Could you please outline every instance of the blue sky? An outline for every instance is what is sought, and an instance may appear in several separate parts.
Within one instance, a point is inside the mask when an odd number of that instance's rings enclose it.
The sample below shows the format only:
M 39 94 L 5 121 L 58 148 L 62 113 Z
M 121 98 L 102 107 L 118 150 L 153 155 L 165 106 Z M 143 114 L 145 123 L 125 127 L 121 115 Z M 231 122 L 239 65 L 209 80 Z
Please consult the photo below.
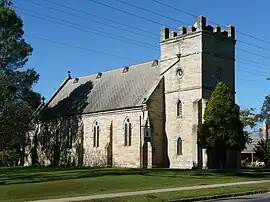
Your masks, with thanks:
M 177 20 L 172 20 L 146 12 L 119 2 L 115 0 L 94 0 L 143 17 L 149 20 L 148 21 L 95 3 L 89 0 L 13 0 L 15 9 L 24 21 L 25 38 L 33 47 L 34 51 L 26 67 L 35 69 L 40 75 L 40 80 L 34 88 L 48 99 L 59 86 L 67 75 L 67 71 L 71 71 L 72 77 L 82 76 L 121 67 L 127 65 L 159 58 L 159 31 L 162 24 L 176 28 L 182 25 L 180 21 L 185 22 L 184 26 L 193 24 L 196 18 L 158 4 L 150 0 L 122 0 Z M 223 1 L 209 0 L 200 1 L 196 0 L 183 1 L 175 0 L 158 0 L 160 1 L 193 14 L 206 16 L 209 21 L 218 23 L 222 25 L 233 24 L 238 31 L 254 36 L 269 42 L 263 42 L 241 34 L 237 31 L 236 36 L 237 40 L 244 41 L 259 46 L 270 49 L 269 21 L 270 15 L 268 11 L 269 4 L 267 0 L 256 1 L 232 0 Z M 245 107 L 254 107 L 259 111 L 265 96 L 269 93 L 270 81 L 265 80 L 270 73 L 270 58 L 270 51 L 237 42 L 236 58 L 241 58 L 242 63 L 236 61 L 236 100 L 239 105 Z M 64 5 L 80 11 L 76 12 L 49 2 L 49 1 Z M 136 44 L 127 43 L 128 38 L 134 40 Z M 257 56 L 240 50 L 245 50 L 258 54 Z M 128 26 L 122 26 L 109 21 L 114 21 Z M 266 65 L 261 65 L 249 62 L 250 60 Z M 112 54 L 115 56 L 100 54 L 96 52 Z M 68 23 L 74 23 L 68 26 L 62 25 Z M 79 29 L 73 27 L 80 25 Z M 120 36 L 122 40 L 116 40 Z M 154 23 L 149 21 L 159 22 Z

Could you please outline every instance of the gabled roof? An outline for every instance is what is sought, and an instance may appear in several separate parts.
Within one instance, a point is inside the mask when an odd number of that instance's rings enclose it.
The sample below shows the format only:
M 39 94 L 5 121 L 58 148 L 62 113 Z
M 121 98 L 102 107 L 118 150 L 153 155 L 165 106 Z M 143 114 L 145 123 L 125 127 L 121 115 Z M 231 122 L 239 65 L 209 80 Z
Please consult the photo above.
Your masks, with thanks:
M 161 78 L 160 73 L 159 62 L 156 60 L 147 62 L 105 72 L 76 78 L 68 80 L 62 88 L 48 104 L 49 107 L 58 109 L 58 105 L 65 105 L 60 107 L 64 111 L 70 111 L 70 109 L 75 107 L 76 108 L 79 103 L 83 107 L 80 113 L 88 113 L 111 110 L 135 107 L 140 106 L 147 100 L 154 88 L 159 82 Z

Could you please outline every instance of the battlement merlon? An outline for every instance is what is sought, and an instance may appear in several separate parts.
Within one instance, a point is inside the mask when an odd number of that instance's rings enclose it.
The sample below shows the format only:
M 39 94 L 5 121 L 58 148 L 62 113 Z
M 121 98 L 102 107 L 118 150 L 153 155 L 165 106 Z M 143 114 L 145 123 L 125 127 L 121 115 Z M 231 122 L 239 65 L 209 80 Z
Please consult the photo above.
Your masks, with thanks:
M 161 42 L 166 40 L 168 39 L 172 39 L 180 36 L 187 35 L 191 33 L 201 31 L 205 31 L 210 32 L 219 36 L 227 37 L 231 39 L 235 40 L 235 27 L 231 25 L 228 25 L 225 30 L 221 30 L 221 29 L 219 26 L 215 25 L 212 27 L 211 25 L 207 25 L 206 22 L 206 17 L 204 16 L 198 16 L 196 23 L 194 25 L 188 26 L 188 30 L 187 28 L 182 26 L 178 28 L 178 32 L 170 32 L 169 28 L 166 27 L 162 27 L 160 33 L 160 40 Z

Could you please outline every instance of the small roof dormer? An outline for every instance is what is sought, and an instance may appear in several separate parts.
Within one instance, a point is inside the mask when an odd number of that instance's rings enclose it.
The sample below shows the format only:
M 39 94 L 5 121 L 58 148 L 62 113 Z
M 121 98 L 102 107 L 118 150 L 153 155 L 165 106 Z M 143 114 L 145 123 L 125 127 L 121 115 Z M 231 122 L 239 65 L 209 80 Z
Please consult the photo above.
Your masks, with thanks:
M 153 59 L 152 66 L 153 67 L 158 66 L 158 60 L 156 58 L 154 61 Z
M 96 79 L 97 79 L 101 78 L 102 74 L 100 71 L 99 73 L 97 73 Z
M 129 71 L 129 67 L 127 66 L 126 65 L 123 69 L 122 73 L 125 73 Z

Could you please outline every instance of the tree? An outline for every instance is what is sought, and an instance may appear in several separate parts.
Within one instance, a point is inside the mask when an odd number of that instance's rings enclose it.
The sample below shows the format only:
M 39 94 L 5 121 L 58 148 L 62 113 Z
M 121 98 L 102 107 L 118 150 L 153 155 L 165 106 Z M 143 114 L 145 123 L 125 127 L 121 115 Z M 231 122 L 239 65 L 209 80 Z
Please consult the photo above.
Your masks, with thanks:
M 198 142 L 201 147 L 210 150 L 214 150 L 218 160 L 220 161 L 220 167 L 223 167 L 226 161 L 226 153 L 227 149 L 239 151 L 244 149 L 247 139 L 247 134 L 243 131 L 244 125 L 240 120 L 238 108 L 235 104 L 231 94 L 228 88 L 224 83 L 220 82 L 217 85 L 206 107 L 204 115 L 204 123 L 199 126 Z
M 253 108 L 245 108 L 240 110 L 240 119 L 243 124 L 245 128 L 252 129 L 256 126 L 259 118 L 259 115 L 255 113 L 255 109 Z
M 258 124 L 260 115 L 255 113 L 255 109 L 253 108 L 244 108 L 240 110 L 240 119 L 242 123 L 244 128 L 244 132 L 245 132 L 247 137 L 248 137 L 247 141 L 248 145 L 250 143 L 252 143 L 252 138 L 249 138 L 254 134 L 254 130 L 257 125 Z
M 270 140 L 268 139 L 269 137 L 264 138 L 266 139 L 262 138 L 262 139 L 257 145 L 255 149 L 255 156 L 259 159 L 263 161 L 267 167 L 270 167 Z M 261 113 L 259 117 L 261 121 L 265 122 L 269 127 L 270 121 L 270 95 L 267 96 L 265 96 L 265 99 L 263 105 L 261 109 Z
M 0 0 L 0 6 L 11 6 L 12 3 L 11 0 Z
M 40 102 L 40 95 L 32 90 L 32 86 L 38 81 L 39 76 L 34 69 L 21 70 L 27 62 L 33 50 L 31 46 L 23 40 L 23 21 L 17 16 L 15 11 L 11 7 L 11 1 L 7 0 L 0 0 L 0 27 L 1 25 L 0 34 L 0 152 L 7 154 L 13 153 L 17 159 L 26 141 L 25 138 L 25 134 L 28 128 L 29 118 Z
M 266 167 L 270 167 L 270 140 L 266 141 L 265 140 L 261 140 L 257 145 L 255 148 L 255 156 L 259 159 L 264 162 Z
M 265 95 L 265 99 L 262 107 L 261 110 L 260 118 L 261 120 L 267 122 L 265 123 L 269 123 L 270 121 L 270 95 L 266 96 Z

